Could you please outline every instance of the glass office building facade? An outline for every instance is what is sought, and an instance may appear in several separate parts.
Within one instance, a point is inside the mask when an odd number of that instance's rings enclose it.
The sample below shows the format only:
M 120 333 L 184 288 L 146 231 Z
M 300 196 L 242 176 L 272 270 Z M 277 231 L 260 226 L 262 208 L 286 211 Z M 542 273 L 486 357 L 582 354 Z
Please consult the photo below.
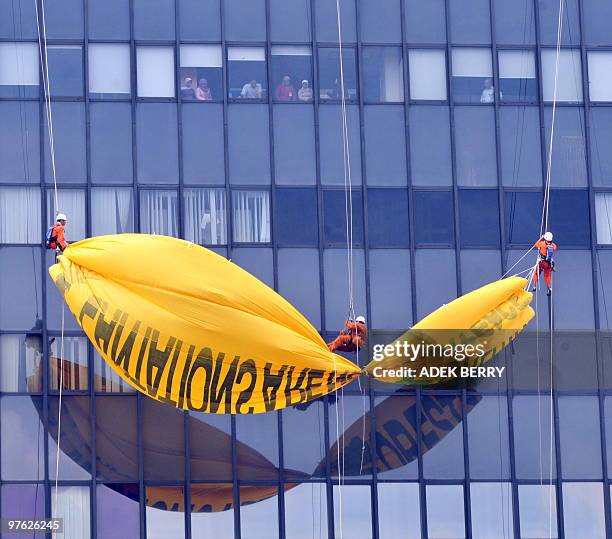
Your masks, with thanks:
M 541 293 L 538 319 L 495 364 L 508 367 L 504 377 L 463 387 L 413 388 L 363 382 L 313 404 L 263 415 L 230 417 L 178 412 L 131 391 L 107 368 L 67 313 L 64 345 L 61 450 L 57 452 L 61 299 L 46 272 L 54 254 L 43 249 L 44 234 L 54 217 L 53 166 L 57 176 L 59 209 L 68 215 L 67 239 L 129 231 L 177 236 L 211 248 L 247 269 L 291 301 L 327 339 L 339 330 L 348 311 L 341 97 L 344 90 L 352 182 L 355 304 L 368 317 L 372 343 L 386 343 L 442 303 L 504 274 L 538 237 L 555 87 L 558 2 L 554 0 L 339 0 L 343 46 L 339 47 L 335 0 L 56 0 L 44 2 L 55 161 L 51 160 L 36 27 L 43 1 L 0 1 L 0 502 L 2 517 L 64 515 L 67 538 L 288 538 L 604 538 L 611 535 L 612 392 L 612 284 L 612 6 L 607 0 L 564 0 L 556 97 L 549 224 L 560 247 L 555 275 L 553 360 L 550 364 L 547 304 Z M 340 53 L 346 84 L 340 84 Z

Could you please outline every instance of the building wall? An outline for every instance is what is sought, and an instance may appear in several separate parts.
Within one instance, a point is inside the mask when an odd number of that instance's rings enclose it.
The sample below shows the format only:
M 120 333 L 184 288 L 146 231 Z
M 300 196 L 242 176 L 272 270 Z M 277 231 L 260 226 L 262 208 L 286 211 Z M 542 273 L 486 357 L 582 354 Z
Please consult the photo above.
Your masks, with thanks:
M 612 272 L 612 130 L 612 57 L 611 8 L 605 0 L 567 0 L 564 5 L 552 160 L 549 227 L 559 245 L 553 302 L 557 333 L 552 366 L 540 330 L 549 323 L 545 295 L 539 294 L 538 322 L 497 364 L 508 367 L 506 377 L 467 388 L 403 389 L 377 384 L 347 388 L 343 396 L 264 416 L 227 417 L 177 413 L 127 390 L 96 356 L 68 312 L 65 321 L 64 356 L 71 355 L 65 378 L 58 498 L 62 515 L 70 505 L 67 537 L 290 537 L 544 537 L 552 530 L 567 539 L 612 535 L 606 430 L 612 416 L 609 373 L 612 290 L 606 277 Z M 54 260 L 41 241 L 57 210 L 68 213 L 68 239 L 130 231 L 172 235 L 208 246 L 242 266 L 287 297 L 329 339 L 339 330 L 348 311 L 345 169 L 336 1 L 330 0 L 148 0 L 59 0 L 44 3 L 55 160 L 51 159 L 33 2 L 0 3 L 0 503 L 3 516 L 52 514 L 55 484 L 61 301 L 45 270 Z M 340 0 L 352 209 L 355 307 L 367 316 L 374 343 L 386 342 L 440 305 L 507 272 L 526 270 L 533 259 L 518 261 L 538 237 L 552 120 L 558 4 L 553 1 L 455 0 Z M 195 83 L 205 78 L 211 92 L 196 100 Z M 292 93 L 277 89 L 284 75 L 291 77 Z M 338 461 L 344 465 L 345 486 L 338 488 Z M 297 98 L 302 79 L 313 91 Z

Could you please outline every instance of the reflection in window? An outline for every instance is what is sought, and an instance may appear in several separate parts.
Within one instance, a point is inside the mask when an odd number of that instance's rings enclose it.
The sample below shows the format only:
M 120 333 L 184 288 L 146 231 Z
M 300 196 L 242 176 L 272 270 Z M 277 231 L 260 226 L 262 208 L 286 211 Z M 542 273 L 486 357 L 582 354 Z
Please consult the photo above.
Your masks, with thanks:
M 495 119 L 494 110 L 490 107 L 456 106 L 455 111 L 457 183 L 462 186 L 497 186 L 497 168 L 495 130 Z
M 495 90 L 493 85 L 491 55 L 490 49 L 480 48 L 453 48 L 452 54 L 453 97 L 456 102 L 487 103 L 493 103 L 495 99 Z
M 0 486 L 0 497 L 1 501 L 0 512 L 3 516 L 13 519 L 41 519 L 45 518 L 45 489 L 43 484 L 7 484 Z M 19 539 L 24 537 L 23 531 L 11 533 L 3 532 L 3 539 Z M 48 536 L 44 533 L 40 532 L 30 532 L 25 536 L 31 539 L 42 539 Z
M 534 52 L 529 50 L 502 50 L 498 52 L 499 70 L 500 98 L 503 101 L 516 102 L 531 102 L 537 100 L 538 92 L 536 77 L 535 60 Z
M 0 181 L 10 183 L 23 183 L 38 184 L 40 180 L 40 111 L 38 101 L 0 101 L 0 140 Z M 3 88 L 0 85 L 0 96 Z
M 321 304 L 319 264 L 319 249 L 280 248 L 278 252 L 278 292 L 300 311 L 311 323 L 317 329 L 321 329 Z M 285 462 L 287 465 L 287 455 L 285 455 Z M 285 441 L 286 448 L 289 442 Z
M 234 242 L 261 243 L 268 243 L 271 241 L 270 230 L 270 199 L 268 191 L 250 191 L 234 190 L 232 196 L 232 212 L 233 238 Z
M 201 245 L 215 245 L 227 243 L 226 232 L 226 194 L 224 189 L 185 189 L 183 193 L 183 232 L 185 239 Z
M 0 335 L 0 392 L 42 392 L 42 370 L 41 366 L 42 354 L 42 334 L 31 333 L 24 335 L 14 335 L 6 334 Z
M 85 191 L 82 189 L 60 189 L 57 191 L 58 199 L 58 207 L 55 209 L 55 192 L 51 189 L 47 189 L 47 215 L 50 220 L 54 221 L 56 212 L 63 212 L 67 217 L 67 221 L 65 230 L 66 240 L 70 242 L 82 239 L 86 236 L 85 197 Z
M 410 255 L 408 250 L 396 249 L 376 249 L 370 251 L 370 264 L 371 272 L 370 276 L 371 290 L 371 319 L 370 328 L 392 330 L 408 327 L 412 321 L 412 302 L 410 276 Z
M 185 537 L 185 516 L 183 512 L 183 507 L 182 498 L 183 488 L 178 486 L 145 486 L 146 508 L 146 535 L 148 539 L 166 539 L 171 536 L 174 539 L 180 539 Z M 181 510 L 177 507 L 179 502 Z M 176 501 L 177 495 L 180 501 Z
M 283 460 L 286 470 L 295 470 L 318 477 L 325 477 L 325 467 L 321 465 L 325 457 L 325 445 L 324 400 L 314 400 L 304 408 L 289 407 L 283 410 L 282 414 L 283 426 Z M 303 432 L 308 432 L 310 436 L 304 437 Z M 323 498 L 325 501 L 325 494 L 323 490 Z
M 140 232 L 157 235 L 178 236 L 178 199 L 176 191 L 166 190 L 140 190 Z
M 232 483 L 204 483 L 191 485 L 191 502 L 192 506 L 191 517 L 192 537 L 215 537 L 233 539 L 234 519 L 232 489 Z M 217 501 L 223 491 L 227 492 L 229 496 L 227 503 L 223 506 Z
M 267 96 L 267 83 L 266 70 L 265 49 L 261 47 L 228 47 L 228 79 L 229 83 L 228 92 L 228 98 L 253 99 L 265 99 Z
M 133 192 L 131 188 L 127 188 L 110 187 L 108 188 L 91 188 L 91 230 L 93 236 L 109 234 L 126 233 L 134 231 L 134 221 Z
M 421 536 L 420 509 L 419 487 L 418 483 L 379 483 L 377 488 L 378 494 L 378 515 L 379 537 L 387 539 L 395 539 L 416 538 Z
M 403 70 L 402 49 L 398 47 L 367 47 L 363 49 L 362 68 L 362 74 L 365 100 L 375 102 L 400 102 L 404 101 L 403 82 Z
M 462 189 L 459 192 L 459 212 L 462 247 L 495 247 L 499 245 L 500 239 L 499 216 L 498 190 Z
M 51 496 L 52 507 L 51 509 L 53 517 L 63 519 L 63 539 L 90 539 L 90 490 L 89 486 L 59 486 L 57 496 Z
M 274 480 L 278 478 L 279 453 L 278 436 L 278 413 L 268 413 L 266 414 L 244 414 L 236 416 L 236 440 L 247 447 L 237 455 L 239 479 L 258 480 Z M 266 465 L 254 464 L 251 460 L 253 456 L 253 451 L 264 457 L 267 461 Z
M 139 486 L 135 484 L 122 484 L 109 484 L 111 485 L 98 484 L 96 488 L 97 532 L 97 537 L 116 537 L 124 534 L 130 537 L 138 537 L 140 528 L 139 515 Z
M 129 97 L 131 85 L 130 78 L 130 48 L 128 44 L 113 44 L 107 43 L 101 44 L 91 43 L 88 48 L 89 72 L 89 89 L 90 97 L 110 98 L 115 97 Z
M 174 72 L 174 51 L 172 47 L 150 46 L 139 46 L 137 49 L 137 87 L 139 97 L 166 97 L 171 98 L 175 97 Z
M 100 355 L 98 351 L 94 349 L 93 353 L 94 371 L 94 391 L 98 392 L 123 393 L 134 393 L 136 390 L 119 376 L 105 359 Z
M 86 124 L 85 103 L 72 101 L 56 101 L 52 107 L 56 174 L 58 182 L 84 183 L 87 175 L 86 158 Z M 49 136 L 43 136 L 44 141 L 45 177 L 47 183 L 53 183 L 54 179 L 52 168 Z M 43 113 L 44 133 L 48 133 L 47 115 Z
M 41 243 L 41 228 L 40 189 L 36 187 L 1 187 L 0 192 L 0 243 L 31 244 Z
M 555 231 L 557 240 L 560 244 L 586 247 L 590 247 L 590 222 L 588 192 L 584 190 L 556 189 L 550 192 L 550 229 Z
M 512 489 L 510 483 L 470 483 L 472 539 L 487 539 L 495 537 L 513 537 Z
M 329 100 L 339 100 L 342 96 L 340 74 L 340 48 L 319 48 L 319 86 L 320 98 L 322 101 Z M 357 85 L 356 50 L 352 48 L 342 48 L 342 63 L 344 78 L 344 97 L 348 100 L 356 100 L 358 96 Z
M 42 406 L 42 397 L 23 397 L 3 397 L 0 401 L 0 448 L 2 456 L 0 463 L 0 475 L 3 480 L 35 480 L 44 478 L 44 429 L 41 416 Z
M 410 242 L 408 208 L 408 192 L 404 189 L 368 189 L 368 211 L 369 217 L 368 221 L 369 239 L 370 245 L 376 247 L 407 247 Z
M 414 196 L 415 228 L 415 239 L 418 244 L 451 244 L 454 240 L 454 214 L 452 198 L 452 193 L 447 191 L 415 191 Z
M 447 100 L 446 55 L 444 50 L 409 49 L 410 100 Z
M 501 155 L 501 171 L 503 185 L 507 187 L 525 187 L 529 186 L 538 187 L 542 185 L 542 162 L 540 128 L 539 107 L 513 106 L 506 106 L 499 109 L 500 137 L 499 147 Z
M 47 48 L 47 55 L 49 78 L 49 88 L 52 96 L 57 97 L 79 97 L 83 95 L 83 70 L 82 45 L 49 45 Z
M 556 45 L 558 36 L 558 30 L 559 4 L 558 0 L 538 0 L 538 17 L 540 25 L 540 42 L 544 45 L 548 45 L 552 46 Z M 564 5 L 564 18 L 562 26 L 561 44 L 579 46 L 581 42 L 580 13 L 579 0 L 565 0 Z
M 12 247 L 2 246 L 0 252 L 0 312 L 0 330 L 5 330 L 21 332 L 25 331 L 38 332 L 42 329 L 42 293 L 40 284 L 42 280 L 40 250 L 39 246 L 31 247 L 18 246 Z M 52 318 L 51 314 L 48 310 L 47 315 L 48 321 Z M 47 298 L 51 296 L 52 292 L 48 290 Z M 48 285 L 53 286 L 49 278 Z M 51 266 L 53 258 L 49 259 Z M 15 308 L 16 304 L 19 308 Z
M 184 478 L 185 470 L 185 439 L 184 416 L 180 412 L 164 403 L 151 399 L 143 399 L 142 404 L 142 442 L 144 459 L 144 479 L 162 481 L 180 481 Z M 164 345 L 152 341 L 151 346 L 157 345 L 157 349 L 164 350 Z M 159 431 L 160 424 L 164 429 L 164 438 L 160 440 Z M 154 493 L 153 497 L 159 495 L 160 500 L 164 499 L 163 493 Z M 177 497 L 172 497 L 173 506 Z M 126 403 L 134 400 L 132 399 L 125 399 Z
M 597 243 L 601 245 L 608 244 L 606 245 L 612 244 L 612 193 L 595 193 L 595 213 L 597 237 Z
M 461 539 L 465 538 L 463 487 L 460 485 L 426 485 L 426 492 L 428 535 L 429 539 Z
M 612 153 L 606 150 L 612 146 L 612 107 L 591 107 L 590 112 L 590 152 L 592 165 L 591 169 L 593 186 L 604 187 L 612 187 Z
M 39 51 L 36 43 L 22 43 L 6 42 L 0 44 L 0 97 L 38 97 L 39 93 Z
M 597 482 L 581 483 L 565 482 L 562 487 L 564 536 L 568 539 L 579 539 L 585 537 L 592 539 L 604 539 L 606 535 L 606 528 L 604 512 L 604 500 L 603 485 Z M 577 452 L 574 457 L 581 454 Z
M 297 246 L 316 246 L 318 241 L 317 193 L 315 189 L 309 188 L 279 188 L 276 192 L 277 241 L 280 245 Z
M 543 196 L 541 192 L 505 192 L 505 218 L 506 242 L 513 244 L 526 244 L 531 246 L 539 233 L 540 227 L 540 218 L 542 207 L 542 198 Z
M 608 102 L 612 101 L 612 52 L 604 51 L 588 51 L 588 58 L 589 94 L 591 102 Z
M 412 175 L 412 183 L 416 186 L 450 186 L 452 182 L 452 164 L 451 157 L 450 124 L 448 106 L 411 106 L 410 111 L 410 123 L 411 127 L 410 146 L 410 163 Z
M 335 537 L 353 537 L 361 539 L 370 539 L 372 535 L 371 508 L 371 493 L 369 485 L 344 485 L 342 486 L 334 485 L 333 489 L 334 511 L 334 521 Z M 342 498 L 342 502 L 340 505 L 340 498 Z
M 546 537 L 553 539 L 558 537 L 557 525 L 556 502 L 556 490 L 554 485 L 518 485 L 519 504 L 520 526 L 520 537 L 527 539 L 536 539 Z
M 327 246 L 328 244 L 344 245 L 348 244 L 347 233 L 347 212 L 346 205 L 352 201 L 352 222 L 353 244 L 361 245 L 363 242 L 363 223 L 362 196 L 360 191 L 352 189 L 351 200 L 348 200 L 348 192 L 337 190 L 325 190 L 323 195 L 324 240 Z
M 556 85 L 556 100 L 563 102 L 579 102 L 583 101 L 582 84 L 581 61 L 580 50 L 576 49 L 561 49 L 558 64 L 558 73 Z M 557 62 L 555 49 L 543 49 L 541 52 L 543 101 L 553 101 L 555 85 L 555 80 L 556 66 Z
M 552 150 L 552 161 L 554 180 L 554 185 L 558 187 L 578 187 L 587 185 L 586 147 L 585 140 L 585 131 L 583 115 L 583 109 L 579 107 L 557 107 L 555 115 L 554 144 Z M 552 121 L 552 107 L 546 107 L 544 113 L 544 119 L 546 139 L 545 143 L 547 149 L 549 146 Z
M 202 412 L 190 412 L 190 437 L 189 442 L 190 446 L 191 470 L 191 479 L 196 481 L 203 480 L 210 480 L 227 481 L 232 479 L 232 455 L 231 416 L 226 414 L 214 414 Z M 210 455 L 215 456 L 212 460 Z
M 286 491 L 284 496 L 286 537 L 327 537 L 327 489 L 325 483 L 304 483 Z M 304 438 L 302 430 L 298 437 Z
M 275 184 L 280 185 L 316 185 L 315 132 L 313 108 L 296 105 L 285 105 L 283 106 L 275 106 L 273 111 Z M 304 91 L 300 96 L 305 97 Z
M 232 261 L 272 288 L 274 287 L 274 280 L 273 257 L 272 248 L 266 247 L 258 247 L 250 246 L 248 247 L 234 247 L 232 250 Z
M 180 45 L 180 64 L 181 98 L 185 101 L 206 101 L 222 99 L 223 85 L 222 52 L 220 45 Z
M 269 539 L 272 537 L 277 537 L 279 533 L 278 528 L 279 519 L 277 489 L 275 486 L 267 486 L 266 489 L 270 493 L 271 497 L 256 503 L 242 505 L 240 509 L 241 531 L 241 539 Z M 240 485 L 240 494 L 241 504 L 244 504 L 243 500 L 249 500 L 249 491 L 255 488 L 247 485 L 246 485 Z M 262 487 L 254 487 L 257 489 L 261 489 Z
M 272 77 L 272 85 L 274 89 L 273 97 L 275 101 L 284 102 L 311 102 L 313 98 L 312 77 L 312 55 L 311 48 L 307 46 L 284 46 L 277 45 L 271 47 Z
M 49 388 L 52 390 L 59 390 L 60 384 L 60 379 L 63 383 L 63 390 L 86 390 L 88 386 L 88 372 L 87 341 L 86 337 L 80 337 L 64 336 L 62 344 L 60 336 L 50 337 L 49 344 Z M 63 346 L 63 358 L 59 357 Z M 60 372 L 60 365 L 63 372 Z

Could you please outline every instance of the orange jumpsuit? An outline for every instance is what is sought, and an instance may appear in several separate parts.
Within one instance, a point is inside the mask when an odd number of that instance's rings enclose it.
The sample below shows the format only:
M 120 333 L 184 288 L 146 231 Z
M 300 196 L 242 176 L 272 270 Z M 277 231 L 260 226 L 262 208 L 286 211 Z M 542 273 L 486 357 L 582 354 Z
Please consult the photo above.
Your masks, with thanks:
M 539 250 L 540 259 L 536 270 L 533 276 L 533 283 L 535 287 L 539 280 L 540 273 L 543 272 L 545 282 L 549 289 L 552 288 L 552 275 L 553 267 L 552 258 L 549 253 L 549 249 L 556 251 L 558 246 L 553 242 L 548 242 L 542 238 L 533 245 Z
M 64 251 L 68 245 L 65 239 L 65 227 L 60 222 L 56 222 L 53 229 L 51 236 L 57 240 L 50 243 L 50 249 L 55 249 L 59 246 L 62 251 Z
M 345 323 L 345 329 L 330 343 L 327 344 L 330 351 L 353 352 L 364 347 L 367 340 L 367 327 L 364 323 L 347 320 Z

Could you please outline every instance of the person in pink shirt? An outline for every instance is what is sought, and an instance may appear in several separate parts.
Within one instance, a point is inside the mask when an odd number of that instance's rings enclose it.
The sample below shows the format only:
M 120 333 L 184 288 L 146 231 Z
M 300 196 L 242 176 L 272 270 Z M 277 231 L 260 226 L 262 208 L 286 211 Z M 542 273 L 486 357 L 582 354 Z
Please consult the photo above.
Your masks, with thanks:
M 275 92 L 275 97 L 277 101 L 296 101 L 296 93 L 295 89 L 291 83 L 291 80 L 289 76 L 285 75 L 282 80 L 281 84 L 278 85 Z

